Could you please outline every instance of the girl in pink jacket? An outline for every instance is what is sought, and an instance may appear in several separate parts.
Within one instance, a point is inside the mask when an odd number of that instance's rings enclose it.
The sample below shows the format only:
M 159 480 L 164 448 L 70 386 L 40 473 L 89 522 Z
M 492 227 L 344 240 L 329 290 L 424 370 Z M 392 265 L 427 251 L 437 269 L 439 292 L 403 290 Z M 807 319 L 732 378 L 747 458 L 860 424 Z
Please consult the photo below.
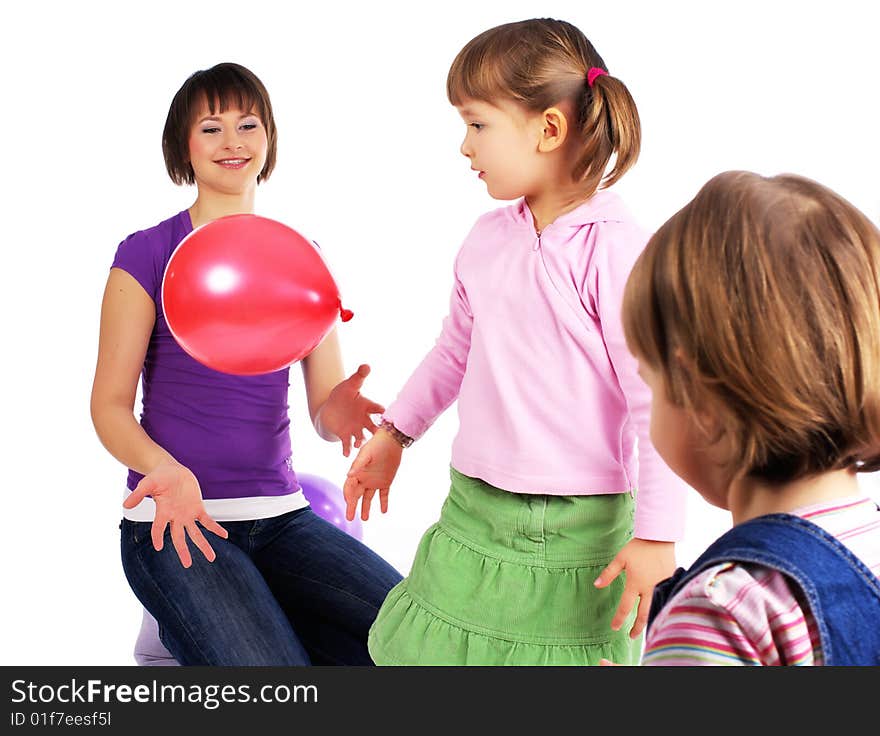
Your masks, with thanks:
M 602 657 L 617 662 L 637 662 L 653 585 L 674 570 L 674 543 L 683 532 L 684 486 L 657 455 L 648 436 L 650 394 L 625 343 L 620 316 L 623 289 L 630 269 L 648 239 L 617 195 L 606 190 L 636 162 L 641 131 L 637 109 L 624 83 L 607 73 L 603 60 L 580 30 L 561 20 L 539 19 L 497 26 L 472 39 L 454 59 L 447 81 L 448 96 L 468 128 L 460 150 L 494 198 L 516 202 L 480 217 L 456 256 L 450 310 L 437 341 L 383 416 L 382 430 L 360 449 L 344 488 L 350 519 L 360 501 L 364 521 L 377 490 L 382 512 L 404 448 L 420 436 L 456 398 L 461 424 L 452 449 L 450 493 L 439 519 L 421 541 L 409 577 L 391 591 L 370 633 L 370 654 L 378 664 L 597 664 Z

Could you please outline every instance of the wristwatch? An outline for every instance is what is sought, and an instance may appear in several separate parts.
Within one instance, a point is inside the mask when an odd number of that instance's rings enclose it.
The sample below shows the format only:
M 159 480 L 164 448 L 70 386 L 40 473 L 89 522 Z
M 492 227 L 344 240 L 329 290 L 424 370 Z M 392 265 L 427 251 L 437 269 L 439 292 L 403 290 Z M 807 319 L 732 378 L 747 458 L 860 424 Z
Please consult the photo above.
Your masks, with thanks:
M 383 419 L 381 422 L 380 427 L 390 434 L 403 448 L 409 447 L 414 441 L 414 439 L 400 431 L 391 421 Z

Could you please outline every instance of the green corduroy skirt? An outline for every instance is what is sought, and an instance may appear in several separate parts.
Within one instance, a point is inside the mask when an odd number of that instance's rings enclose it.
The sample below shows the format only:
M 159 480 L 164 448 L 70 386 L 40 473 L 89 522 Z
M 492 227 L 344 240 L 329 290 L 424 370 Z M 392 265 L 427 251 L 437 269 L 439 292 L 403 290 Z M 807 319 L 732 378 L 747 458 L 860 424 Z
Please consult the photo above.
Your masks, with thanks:
M 641 653 L 641 640 L 628 637 L 635 613 L 616 633 L 609 627 L 623 590 L 623 575 L 605 589 L 596 589 L 593 581 L 632 536 L 634 501 L 629 493 L 577 496 L 534 495 L 508 492 L 452 470 L 450 493 L 443 506 L 440 520 L 426 532 L 419 545 L 410 574 L 389 593 L 369 634 L 369 652 L 378 665 L 597 665 L 602 657 L 618 664 L 637 664 Z

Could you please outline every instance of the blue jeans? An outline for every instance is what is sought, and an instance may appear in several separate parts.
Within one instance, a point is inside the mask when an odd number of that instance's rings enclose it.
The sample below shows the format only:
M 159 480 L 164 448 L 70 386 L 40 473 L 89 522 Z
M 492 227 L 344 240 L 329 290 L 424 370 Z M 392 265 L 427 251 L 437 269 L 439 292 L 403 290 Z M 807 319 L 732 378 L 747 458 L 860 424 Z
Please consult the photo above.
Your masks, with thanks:
M 181 665 L 248 666 L 321 665 L 373 665 L 367 649 L 368 632 L 388 591 L 402 579 L 398 572 L 368 547 L 315 514 L 310 508 L 302 508 L 276 517 L 245 521 L 222 522 L 230 537 L 225 540 L 203 529 L 217 556 L 211 563 L 190 543 L 193 565 L 183 569 L 166 528 L 163 550 L 157 553 L 152 546 L 149 522 L 121 521 L 121 548 L 123 568 L 134 593 L 159 624 L 160 639 Z

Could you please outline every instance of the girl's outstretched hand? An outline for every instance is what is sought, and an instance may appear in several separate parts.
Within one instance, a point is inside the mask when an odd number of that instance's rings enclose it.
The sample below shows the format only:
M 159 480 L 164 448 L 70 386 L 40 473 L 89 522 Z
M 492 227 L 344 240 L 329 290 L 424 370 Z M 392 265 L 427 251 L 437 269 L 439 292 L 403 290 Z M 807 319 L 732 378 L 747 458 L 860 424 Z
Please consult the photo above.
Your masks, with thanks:
M 186 533 L 209 562 L 213 562 L 216 554 L 196 522 L 223 538 L 228 538 L 228 532 L 209 515 L 205 510 L 198 481 L 188 468 L 172 460 L 168 460 L 161 463 L 152 471 L 142 478 L 136 487 L 123 503 L 124 508 L 130 509 L 135 507 L 148 495 L 152 497 L 156 505 L 156 512 L 150 533 L 155 551 L 162 551 L 165 528 L 169 523 L 173 545 L 184 568 L 189 568 L 193 563 L 186 540 Z
M 361 520 L 368 521 L 371 502 L 378 489 L 381 513 L 386 513 L 388 508 L 388 498 L 390 487 L 400 464 L 403 448 L 390 434 L 380 429 L 360 450 L 352 464 L 343 487 L 343 493 L 346 503 L 346 517 L 350 522 L 354 519 L 358 501 L 361 501 Z
M 378 429 L 371 416 L 384 412 L 384 407 L 362 395 L 360 391 L 365 379 L 370 374 L 370 366 L 361 364 L 355 373 L 335 386 L 318 412 L 315 423 L 319 433 L 326 438 L 334 437 L 342 440 L 343 456 L 348 457 L 352 446 L 359 449 L 366 440 L 363 430 L 373 433 Z
M 623 572 L 626 571 L 626 581 L 620 603 L 611 623 L 612 630 L 618 630 L 637 604 L 638 612 L 629 636 L 634 638 L 641 634 L 647 624 L 654 586 L 659 582 L 673 574 L 675 570 L 674 543 L 634 538 L 625 545 L 594 582 L 595 586 L 601 588 L 606 587 Z

